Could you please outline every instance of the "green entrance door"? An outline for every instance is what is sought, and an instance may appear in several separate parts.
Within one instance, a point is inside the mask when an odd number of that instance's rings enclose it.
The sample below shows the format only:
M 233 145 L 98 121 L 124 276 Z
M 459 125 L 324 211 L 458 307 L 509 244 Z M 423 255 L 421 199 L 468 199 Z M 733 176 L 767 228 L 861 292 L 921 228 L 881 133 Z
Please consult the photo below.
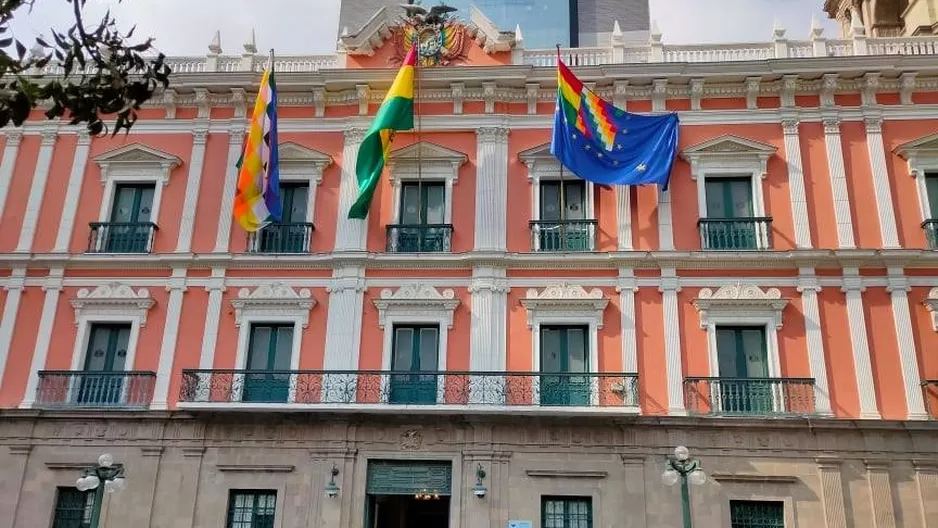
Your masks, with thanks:
M 116 186 L 113 207 L 111 213 L 111 224 L 108 229 L 105 241 L 105 252 L 114 253 L 144 253 L 148 251 L 152 227 L 150 223 L 154 193 L 154 186 L 150 184 L 121 184 Z
M 292 353 L 294 324 L 276 324 L 264 323 L 252 325 L 248 352 L 247 371 L 245 375 L 242 401 L 251 402 L 288 402 L 290 375 L 289 371 Z
M 124 385 L 124 370 L 131 328 L 130 324 L 92 324 L 90 331 L 88 346 L 84 363 L 84 373 L 80 379 L 76 403 L 89 406 L 109 406 L 118 405 L 122 402 Z
M 394 327 L 394 337 L 391 366 L 389 403 L 404 404 L 433 404 L 437 403 L 439 330 L 438 326 L 420 325 L 402 325 Z
M 540 335 L 540 405 L 565 405 L 569 406 L 588 405 L 590 401 L 590 385 L 588 376 L 576 375 L 589 372 L 589 357 L 587 341 L 588 326 L 541 326 Z
M 772 385 L 768 379 L 768 367 L 765 332 L 763 327 L 718 327 L 716 332 L 720 383 L 719 387 L 721 410 L 725 413 L 748 414 L 767 414 L 773 411 Z

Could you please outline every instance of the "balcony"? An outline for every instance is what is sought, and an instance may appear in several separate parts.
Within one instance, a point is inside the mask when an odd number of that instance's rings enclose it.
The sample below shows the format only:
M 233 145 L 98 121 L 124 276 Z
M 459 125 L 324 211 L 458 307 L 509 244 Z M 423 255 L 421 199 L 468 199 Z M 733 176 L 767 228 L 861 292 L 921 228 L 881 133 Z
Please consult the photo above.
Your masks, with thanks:
M 701 248 L 705 250 L 766 250 L 771 248 L 771 217 L 750 217 L 746 218 L 702 218 L 697 221 L 701 239 Z
M 73 371 L 40 371 L 35 407 L 49 409 L 110 409 L 133 410 L 147 409 L 152 400 L 156 376 L 155 372 L 143 371 L 99 372 Z
M 684 385 L 685 405 L 690 414 L 710 416 L 742 416 L 775 417 L 808 416 L 815 413 L 814 394 L 814 380 L 806 378 L 769 378 L 747 379 L 738 378 L 690 377 L 685 379 Z
M 419 224 L 409 225 L 395 224 L 387 226 L 387 243 L 386 252 L 393 253 L 450 252 L 453 228 L 452 224 Z
M 259 231 L 248 233 L 247 242 L 247 252 L 255 254 L 303 254 L 310 253 L 310 241 L 315 226 L 311 223 L 277 223 L 268 225 Z
M 923 395 L 925 406 L 930 416 L 934 419 L 938 419 L 938 379 L 933 380 L 926 380 L 922 382 Z
M 532 250 L 536 252 L 590 252 L 595 250 L 595 237 L 597 220 L 576 220 L 550 221 L 538 220 L 530 222 L 532 241 Z
M 153 252 L 153 242 L 158 226 L 151 222 L 91 222 L 90 231 L 88 253 L 136 253 L 143 254 Z
M 925 233 L 927 248 L 930 249 L 938 249 L 938 219 L 929 219 L 922 222 L 921 226 Z
M 468 372 L 320 371 L 184 370 L 179 401 L 182 409 L 216 409 L 220 407 L 260 410 L 282 408 L 297 410 L 399 411 L 403 408 L 428 412 L 466 413 L 544 411 L 604 412 L 634 414 L 638 412 L 638 387 L 636 374 L 610 373 L 590 373 Z

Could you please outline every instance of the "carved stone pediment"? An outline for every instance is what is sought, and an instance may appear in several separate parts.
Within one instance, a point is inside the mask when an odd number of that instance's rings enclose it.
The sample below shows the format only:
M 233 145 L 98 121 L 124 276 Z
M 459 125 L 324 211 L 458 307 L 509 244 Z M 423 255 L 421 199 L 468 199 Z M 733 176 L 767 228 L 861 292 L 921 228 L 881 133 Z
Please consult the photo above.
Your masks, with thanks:
M 938 154 L 938 132 L 900 145 L 895 148 L 894 152 L 906 159 L 913 153 L 926 153 Z
M 715 292 L 709 288 L 702 289 L 693 303 L 701 316 L 701 328 L 706 328 L 712 316 L 718 316 L 723 320 L 728 320 L 734 317 L 750 317 L 754 315 L 763 315 L 772 320 L 777 327 L 781 327 L 782 321 L 782 312 L 788 303 L 788 299 L 783 299 L 779 290 L 774 287 L 764 291 L 755 285 L 736 284 L 723 286 Z
M 101 180 L 103 185 L 107 180 L 109 173 L 116 170 L 137 171 L 152 171 L 159 176 L 164 185 L 168 184 L 171 170 L 182 164 L 182 160 L 177 156 L 138 143 L 134 143 L 110 151 L 95 157 L 93 161 L 97 163 L 101 170 Z
M 396 290 L 386 289 L 382 290 L 380 298 L 372 300 L 379 312 L 379 326 L 383 328 L 391 315 L 397 318 L 416 317 L 414 318 L 431 316 L 442 319 L 448 328 L 452 326 L 452 315 L 459 303 L 452 289 L 445 289 L 441 291 L 430 285 L 407 284 Z
M 76 326 L 82 317 L 92 317 L 96 315 L 131 315 L 139 318 L 142 326 L 146 324 L 146 315 L 148 311 L 155 303 L 147 289 L 143 288 L 136 290 L 125 284 L 115 282 L 98 286 L 92 290 L 84 288 L 79 290 L 76 295 L 70 302 L 75 312 Z
M 523 151 L 518 154 L 518 159 L 528 168 L 528 177 L 530 181 L 540 180 L 546 178 L 554 178 L 559 177 L 561 169 L 561 163 L 550 153 L 550 143 L 543 144 Z
M 930 312 L 934 331 L 938 331 L 938 288 L 932 288 L 929 292 L 927 297 L 924 301 L 927 310 Z
M 303 146 L 293 142 L 279 143 L 278 150 L 278 157 L 281 165 L 281 169 L 287 172 L 291 171 L 311 173 L 316 183 L 321 183 L 323 171 L 335 162 L 330 155 L 314 149 Z
M 458 181 L 458 169 L 469 160 L 466 154 L 429 142 L 421 141 L 391 152 L 387 164 L 392 183 L 404 178 L 410 179 L 418 177 L 417 168 L 419 162 L 420 178 L 446 179 L 454 182 Z
M 246 288 L 241 288 L 238 293 L 237 299 L 231 301 L 235 311 L 235 321 L 237 326 L 241 325 L 247 315 L 282 315 L 286 318 L 300 320 L 304 329 L 308 323 L 308 312 L 317 304 L 309 289 L 294 290 L 290 285 L 282 283 L 262 284 L 253 290 Z
M 535 288 L 528 289 L 525 298 L 520 301 L 527 311 L 528 326 L 533 326 L 536 319 L 546 316 L 555 316 L 562 315 L 591 318 L 598 328 L 602 328 L 603 313 L 609 302 L 604 296 L 603 292 L 597 288 L 588 291 L 578 284 L 563 283 L 549 286 L 540 291 Z
M 751 163 L 753 170 L 758 170 L 763 178 L 766 174 L 768 159 L 777 152 L 777 147 L 761 142 L 727 134 L 686 148 L 682 153 L 682 157 L 691 164 L 692 178 L 696 179 L 699 174 L 701 165 L 708 164 L 718 168 L 722 165 L 740 167 Z

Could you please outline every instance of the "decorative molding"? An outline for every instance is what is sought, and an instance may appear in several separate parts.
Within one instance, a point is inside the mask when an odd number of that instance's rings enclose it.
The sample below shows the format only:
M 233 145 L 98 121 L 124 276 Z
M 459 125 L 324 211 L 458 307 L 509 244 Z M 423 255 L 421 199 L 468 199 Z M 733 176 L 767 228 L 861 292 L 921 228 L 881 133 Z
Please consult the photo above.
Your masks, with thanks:
M 154 303 L 147 288 L 141 288 L 135 292 L 130 286 L 116 282 L 99 286 L 93 290 L 83 288 L 78 291 L 76 297 L 70 300 L 75 313 L 76 327 L 82 319 L 103 315 L 132 315 L 139 319 L 141 327 L 146 325 L 147 313 Z
M 544 315 L 561 316 L 572 316 L 590 319 L 597 329 L 601 329 L 603 325 L 603 313 L 609 302 L 604 296 L 603 291 L 597 288 L 587 291 L 582 286 L 565 282 L 544 288 L 540 293 L 536 288 L 528 289 L 525 298 L 520 301 L 527 312 L 527 322 L 529 327 L 534 327 L 536 318 Z
M 760 177 L 764 178 L 767 173 L 767 161 L 777 152 L 777 148 L 768 144 L 739 137 L 734 135 L 727 134 L 686 148 L 682 153 L 682 157 L 690 163 L 692 178 L 697 179 L 700 171 L 700 163 L 709 161 L 744 160 L 751 162 L 757 160 L 760 168 Z
M 160 179 L 163 185 L 168 185 L 171 171 L 182 164 L 182 160 L 177 156 L 137 143 L 132 144 L 110 151 L 93 158 L 94 162 L 98 164 L 101 170 L 101 182 L 103 186 L 115 169 L 133 171 L 159 169 Z
M 515 31 L 501 31 L 496 24 L 487 17 L 481 9 L 471 5 L 469 15 L 469 23 L 467 26 L 468 33 L 482 49 L 485 53 L 490 55 L 497 52 L 504 52 L 513 50 L 517 44 Z
M 711 477 L 718 482 L 732 482 L 748 484 L 791 484 L 796 483 L 801 479 L 796 476 L 781 476 L 773 475 L 751 474 L 712 473 Z
M 782 299 L 780 291 L 774 287 L 764 291 L 754 285 L 737 284 L 730 286 L 723 286 L 715 292 L 709 288 L 705 288 L 699 291 L 698 297 L 692 301 L 700 315 L 700 328 L 707 328 L 713 315 L 717 315 L 721 317 L 730 318 L 737 315 L 742 316 L 764 315 L 771 316 L 776 328 L 782 328 L 782 312 L 788 303 L 788 299 Z
M 545 469 L 543 470 L 531 469 L 525 471 L 526 476 L 534 478 L 556 478 L 579 479 L 604 479 L 608 477 L 608 471 L 602 471 L 569 470 L 557 469 Z
M 933 331 L 938 332 L 938 287 L 931 289 L 923 303 L 925 305 L 931 316 Z
M 218 464 L 214 467 L 220 472 L 238 472 L 261 473 L 291 473 L 295 471 L 295 465 L 273 465 L 251 464 Z
M 458 115 L 463 114 L 463 100 L 465 93 L 465 82 L 458 82 L 450 84 L 451 94 L 453 102 L 453 114 Z
M 404 179 L 418 179 L 418 167 L 420 177 L 427 179 L 441 179 L 454 183 L 458 182 L 458 172 L 460 167 L 467 162 L 468 158 L 466 154 L 426 141 L 421 141 L 391 152 L 387 164 L 392 184 L 397 184 Z
M 309 172 L 311 184 L 321 184 L 324 170 L 334 163 L 332 156 L 314 149 L 303 146 L 293 142 L 281 142 L 278 147 L 278 154 L 281 170 L 288 170 L 292 169 L 303 172 Z
M 392 317 L 403 320 L 428 316 L 440 318 L 447 328 L 451 328 L 453 313 L 459 303 L 452 288 L 439 291 L 433 286 L 414 283 L 402 286 L 395 291 L 388 289 L 381 290 L 380 298 L 372 300 L 379 313 L 378 324 L 380 328 L 384 328 Z M 441 332 L 446 331 L 441 328 Z
M 235 324 L 240 327 L 246 318 L 260 316 L 268 317 L 275 316 L 282 316 L 286 319 L 297 319 L 303 328 L 307 328 L 309 311 L 317 304 L 310 291 L 304 288 L 297 291 L 290 286 L 281 282 L 259 285 L 253 291 L 248 288 L 241 288 L 238 293 L 238 298 L 230 302 L 235 309 Z
M 926 184 L 926 174 L 930 172 L 938 172 L 938 134 L 931 134 L 912 141 L 904 143 L 896 147 L 892 152 L 906 160 L 909 174 L 916 180 L 916 184 L 922 222 L 938 215 L 938 211 L 931 211 L 931 207 Z

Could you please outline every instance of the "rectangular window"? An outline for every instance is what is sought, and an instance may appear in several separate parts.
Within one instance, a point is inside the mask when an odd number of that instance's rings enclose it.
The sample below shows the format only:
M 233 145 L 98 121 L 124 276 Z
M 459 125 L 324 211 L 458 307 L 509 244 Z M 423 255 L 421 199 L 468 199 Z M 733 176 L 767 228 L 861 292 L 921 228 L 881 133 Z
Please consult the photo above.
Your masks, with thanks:
M 708 177 L 705 182 L 707 210 L 707 218 L 750 218 L 754 216 L 752 192 L 752 181 L 750 177 Z
M 769 375 L 765 328 L 750 326 L 717 326 L 716 335 L 719 375 L 720 379 L 718 396 L 721 410 L 726 413 L 759 414 L 771 412 L 773 408 L 772 383 L 766 379 Z
M 78 379 L 77 393 L 73 393 L 77 399 L 76 404 L 95 406 L 119 405 L 124 398 L 125 371 L 131 325 L 126 323 L 92 323 L 88 332 L 88 341 L 82 373 Z
M 394 325 L 394 339 L 392 347 L 391 378 L 389 399 L 391 403 L 406 404 L 433 404 L 437 402 L 437 396 L 439 360 L 439 327 L 435 325 Z
M 273 528 L 276 508 L 276 490 L 231 490 L 229 498 L 227 521 L 227 528 Z
M 584 180 L 572 180 L 570 181 L 544 181 L 540 183 L 540 220 L 549 221 L 574 220 L 581 220 L 586 219 L 586 186 Z
M 263 228 L 254 242 L 255 246 L 252 250 L 262 253 L 305 253 L 309 251 L 309 245 L 312 229 L 307 220 L 309 189 L 309 183 L 290 182 L 281 184 L 280 193 L 281 209 L 282 213 L 280 222 L 275 222 Z
M 938 219 L 938 172 L 926 172 L 925 177 L 926 190 L 930 214 L 930 219 Z
M 539 183 L 540 218 L 532 222 L 535 249 L 541 251 L 591 251 L 594 247 L 594 238 L 595 220 L 587 218 L 588 208 L 586 183 L 580 179 L 569 181 L 546 181 Z
M 731 528 L 784 528 L 784 504 L 780 501 L 758 501 L 730 500 Z
M 592 528 L 592 511 L 591 498 L 587 497 L 542 497 L 541 505 L 542 515 L 541 524 L 542 528 Z
M 244 387 L 242 397 L 243 401 L 262 402 L 287 402 L 289 393 L 290 372 L 293 349 L 294 323 L 256 323 L 251 325 L 250 331 Z
M 445 199 L 445 189 L 442 182 L 418 182 L 411 181 L 401 184 L 400 225 L 439 225 L 445 223 L 444 211 Z
M 540 328 L 540 384 L 539 389 L 541 405 L 588 405 L 590 401 L 590 376 L 584 375 L 590 371 L 589 359 L 588 327 L 580 325 L 573 326 L 543 325 Z
M 56 501 L 52 528 L 89 528 L 94 500 L 94 492 L 84 492 L 68 487 L 58 487 L 56 494 Z
M 152 210 L 155 190 L 155 183 L 135 183 L 133 184 L 117 184 L 114 189 L 114 193 L 111 208 L 109 222 L 97 236 L 100 240 L 98 249 L 103 252 L 116 253 L 147 253 L 150 249 L 150 241 L 153 230 Z

